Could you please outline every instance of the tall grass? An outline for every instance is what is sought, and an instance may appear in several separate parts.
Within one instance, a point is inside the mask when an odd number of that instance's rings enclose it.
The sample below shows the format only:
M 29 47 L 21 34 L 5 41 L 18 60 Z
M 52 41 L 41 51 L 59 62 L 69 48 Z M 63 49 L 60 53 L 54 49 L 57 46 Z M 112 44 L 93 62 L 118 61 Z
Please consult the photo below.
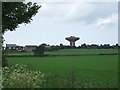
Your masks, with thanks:
M 109 84 L 109 80 L 105 85 L 103 81 L 99 81 L 92 77 L 86 77 L 84 80 L 83 78 L 79 79 L 76 78 L 75 73 L 74 73 L 71 71 L 68 75 L 64 75 L 59 73 L 60 74 L 50 74 L 45 77 L 46 81 L 44 87 L 47 88 L 117 88 L 115 87 L 111 87 L 110 82 Z

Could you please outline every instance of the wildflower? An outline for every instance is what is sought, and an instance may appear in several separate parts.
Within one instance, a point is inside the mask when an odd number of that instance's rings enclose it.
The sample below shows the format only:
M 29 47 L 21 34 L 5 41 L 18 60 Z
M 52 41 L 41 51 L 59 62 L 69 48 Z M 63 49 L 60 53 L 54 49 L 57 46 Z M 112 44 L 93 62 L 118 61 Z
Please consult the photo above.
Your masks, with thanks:
M 32 71 L 27 69 L 25 65 L 20 65 L 16 64 L 15 66 L 7 67 L 3 67 L 2 69 L 4 73 L 3 72 L 2 84 L 3 82 L 3 87 L 6 88 L 19 88 L 17 87 L 26 88 L 36 88 L 40 87 L 39 88 L 43 86 L 44 85 L 42 85 L 45 80 L 44 79 L 44 74 L 43 74 L 39 71 Z

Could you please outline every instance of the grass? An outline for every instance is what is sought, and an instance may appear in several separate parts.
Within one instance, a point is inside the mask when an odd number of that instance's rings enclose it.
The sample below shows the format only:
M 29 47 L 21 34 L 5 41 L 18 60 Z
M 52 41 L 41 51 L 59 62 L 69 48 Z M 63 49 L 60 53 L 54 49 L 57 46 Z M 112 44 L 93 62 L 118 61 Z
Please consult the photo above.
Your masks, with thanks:
M 118 50 L 116 49 L 61 49 L 63 50 L 49 52 L 45 52 L 45 54 L 63 54 L 61 55 L 66 54 L 102 54 L 100 53 L 104 54 L 106 54 L 110 53 L 108 54 L 114 53 L 118 53 Z
M 55 54 L 53 55 L 58 54 L 56 55 L 60 54 L 58 55 L 71 54 L 109 54 L 118 53 L 118 50 L 116 49 L 61 49 L 63 50 L 58 50 L 50 52 L 47 52 L 46 50 L 45 54 Z M 11 55 L 32 55 L 35 53 L 31 52 L 17 52 L 11 53 L 11 52 L 6 54 Z
M 105 56 L 77 56 L 71 57 L 67 56 L 47 57 L 8 57 L 8 63 L 11 65 L 17 64 L 21 64 L 28 65 L 28 68 L 34 70 L 39 70 L 47 75 L 57 75 L 53 78 L 57 78 L 55 77 L 59 76 L 63 77 L 61 76 L 67 77 L 73 74 L 74 72 L 74 75 L 73 75 L 78 81 L 82 80 L 86 80 L 84 79 L 88 78 L 91 80 L 93 80 L 95 79 L 94 83 L 98 84 L 98 88 L 100 84 L 100 82 L 102 82 L 101 85 L 104 87 L 106 87 L 106 83 L 109 83 L 109 86 L 112 87 L 117 87 L 118 82 L 118 57 L 117 55 L 113 56 L 107 56 L 103 55 Z M 59 55 L 61 52 L 68 53 L 68 52 L 74 54 L 72 53 L 78 53 L 80 51 L 82 52 L 80 53 L 102 53 L 100 52 L 108 53 L 108 52 L 112 53 L 112 51 L 110 50 L 100 50 L 102 51 L 94 50 L 87 50 L 83 49 L 85 50 L 80 50 L 77 52 L 77 49 L 76 52 L 71 52 L 75 50 L 72 50 L 58 51 Z M 54 80 L 50 81 L 54 84 L 47 86 L 49 87 L 53 85 L 54 86 L 58 81 L 58 79 L 56 83 Z M 113 52 L 116 52 L 116 50 L 114 51 L 113 49 Z M 50 53 L 55 53 L 53 52 L 52 52 Z

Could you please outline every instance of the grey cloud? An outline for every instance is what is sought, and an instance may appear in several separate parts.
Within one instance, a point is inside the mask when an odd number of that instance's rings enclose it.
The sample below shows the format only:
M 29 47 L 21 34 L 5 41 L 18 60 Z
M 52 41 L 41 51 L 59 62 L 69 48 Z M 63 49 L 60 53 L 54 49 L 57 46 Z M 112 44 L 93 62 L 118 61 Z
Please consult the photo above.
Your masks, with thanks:
M 80 14 L 83 13 L 85 12 L 79 12 L 79 11 L 78 9 L 79 14 L 78 12 L 78 15 L 74 17 L 73 17 L 71 21 L 83 21 L 89 24 L 95 21 L 97 20 L 95 19 L 102 18 L 109 16 L 114 13 L 117 13 L 118 9 L 117 10 L 118 6 L 117 8 L 117 3 L 91 3 L 92 6 L 94 6 L 93 10 L 90 10 L 92 11 L 87 14 L 87 15 L 80 17 Z
M 87 2 L 81 3 L 82 2 L 78 3 L 65 3 L 61 2 L 63 3 L 46 3 L 47 6 L 46 9 L 42 8 L 39 10 L 39 16 L 42 17 L 40 18 L 45 17 L 53 19 L 60 20 L 64 22 L 86 22 L 84 23 L 88 24 L 95 22 L 98 18 L 103 18 L 109 16 L 114 13 L 117 13 L 118 11 L 118 6 L 117 6 L 118 4 L 114 2 L 91 2 L 87 3 L 89 2 L 85 3 Z

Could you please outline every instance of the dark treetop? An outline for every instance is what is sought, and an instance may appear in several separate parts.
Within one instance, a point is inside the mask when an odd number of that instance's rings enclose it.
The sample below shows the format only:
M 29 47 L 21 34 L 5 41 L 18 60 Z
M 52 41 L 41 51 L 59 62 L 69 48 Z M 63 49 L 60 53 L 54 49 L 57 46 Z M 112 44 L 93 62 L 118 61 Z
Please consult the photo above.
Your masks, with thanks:
M 26 4 L 23 2 L 3 2 L 2 5 L 2 32 L 4 35 L 5 31 L 11 30 L 10 31 L 16 30 L 15 29 L 20 26 L 18 25 L 23 23 L 26 24 L 30 23 L 30 20 L 31 22 L 33 16 L 36 15 L 37 11 L 38 13 L 38 10 L 41 6 L 36 5 L 36 3 L 32 4 L 31 2 L 26 3 Z

